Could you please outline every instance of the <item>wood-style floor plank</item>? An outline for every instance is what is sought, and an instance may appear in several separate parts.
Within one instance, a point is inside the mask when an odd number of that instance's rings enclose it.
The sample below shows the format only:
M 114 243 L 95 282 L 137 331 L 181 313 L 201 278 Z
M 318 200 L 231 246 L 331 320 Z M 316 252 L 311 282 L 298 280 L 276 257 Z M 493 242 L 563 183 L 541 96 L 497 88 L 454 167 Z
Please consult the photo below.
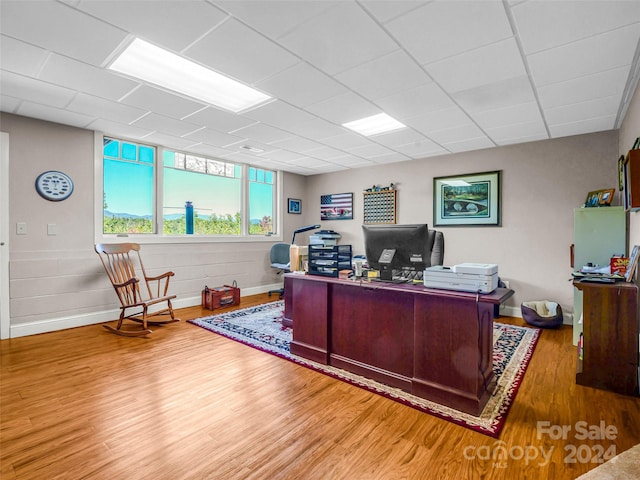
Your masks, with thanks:
M 4 479 L 234 479 L 377 480 L 445 478 L 484 479 L 572 479 L 598 465 L 586 461 L 595 458 L 600 448 L 620 453 L 640 442 L 640 399 L 575 385 L 575 353 L 569 327 L 543 332 L 501 435 L 497 440 L 431 416 L 266 353 L 247 347 L 183 321 L 213 313 L 195 306 L 179 311 L 180 323 L 157 327 L 147 339 L 114 336 L 98 325 L 0 341 L 0 477 Z M 576 439 L 576 422 L 595 428 L 601 424 L 618 429 L 615 438 Z M 537 430 L 537 421 L 571 429 L 564 438 L 553 438 Z M 265 294 L 241 298 L 241 308 L 274 300 Z M 502 322 L 524 325 L 520 319 L 500 318 Z M 572 449 L 579 450 L 581 457 L 571 457 Z

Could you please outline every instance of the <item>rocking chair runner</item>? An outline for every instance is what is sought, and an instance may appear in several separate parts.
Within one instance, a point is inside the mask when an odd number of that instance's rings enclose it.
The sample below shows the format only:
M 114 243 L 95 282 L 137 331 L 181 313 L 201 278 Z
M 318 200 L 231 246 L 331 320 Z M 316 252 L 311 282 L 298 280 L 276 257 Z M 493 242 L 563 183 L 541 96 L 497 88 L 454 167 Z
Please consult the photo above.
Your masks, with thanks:
M 148 327 L 148 323 L 152 325 L 170 323 L 180 321 L 175 318 L 171 300 L 177 297 L 173 295 L 167 295 L 170 277 L 175 274 L 170 271 L 158 276 L 152 277 L 147 276 L 140 254 L 140 245 L 135 243 L 123 243 L 119 244 L 95 244 L 95 250 L 98 254 L 109 278 L 121 303 L 121 313 L 116 329 L 110 325 L 103 325 L 108 331 L 125 336 L 144 336 L 152 332 Z M 135 255 L 131 254 L 132 250 L 136 252 L 139 265 L 148 295 L 142 294 L 134 260 Z M 142 330 L 130 330 L 122 328 L 124 318 L 142 323 Z M 167 301 L 167 307 L 149 314 L 149 307 Z M 137 309 L 137 313 L 125 314 L 128 309 Z M 162 315 L 165 318 L 149 320 L 150 318 Z

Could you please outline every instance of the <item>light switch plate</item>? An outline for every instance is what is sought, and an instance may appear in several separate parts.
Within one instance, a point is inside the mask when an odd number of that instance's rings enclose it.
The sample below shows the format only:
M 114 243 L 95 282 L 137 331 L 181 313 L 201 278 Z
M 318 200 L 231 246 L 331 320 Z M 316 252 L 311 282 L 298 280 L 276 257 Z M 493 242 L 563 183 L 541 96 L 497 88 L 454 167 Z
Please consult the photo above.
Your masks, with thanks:
M 49 236 L 53 236 L 57 235 L 57 225 L 55 224 L 47 224 L 47 233 Z
M 16 234 L 19 235 L 26 235 L 27 233 L 27 224 L 24 222 L 20 222 L 16 223 Z

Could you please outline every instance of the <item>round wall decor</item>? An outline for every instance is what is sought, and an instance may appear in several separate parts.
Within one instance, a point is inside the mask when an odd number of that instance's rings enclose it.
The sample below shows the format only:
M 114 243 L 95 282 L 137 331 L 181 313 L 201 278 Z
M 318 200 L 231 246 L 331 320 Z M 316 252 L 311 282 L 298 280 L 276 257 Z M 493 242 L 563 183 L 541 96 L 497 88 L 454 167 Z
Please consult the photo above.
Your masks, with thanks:
M 67 199 L 73 192 L 74 185 L 72 179 L 65 173 L 58 171 L 45 171 L 37 177 L 35 184 L 37 192 L 44 198 L 51 201 L 61 201 Z

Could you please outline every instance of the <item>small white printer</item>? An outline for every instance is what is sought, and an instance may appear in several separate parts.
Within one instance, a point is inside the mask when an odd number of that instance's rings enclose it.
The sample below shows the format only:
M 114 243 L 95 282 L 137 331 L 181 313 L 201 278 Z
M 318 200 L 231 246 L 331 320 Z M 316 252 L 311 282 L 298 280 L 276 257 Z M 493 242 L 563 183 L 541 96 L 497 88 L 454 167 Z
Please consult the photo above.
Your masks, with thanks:
M 498 286 L 498 264 L 462 263 L 451 267 L 443 266 L 433 266 L 425 269 L 423 278 L 423 282 L 426 287 L 469 292 L 492 293 Z

